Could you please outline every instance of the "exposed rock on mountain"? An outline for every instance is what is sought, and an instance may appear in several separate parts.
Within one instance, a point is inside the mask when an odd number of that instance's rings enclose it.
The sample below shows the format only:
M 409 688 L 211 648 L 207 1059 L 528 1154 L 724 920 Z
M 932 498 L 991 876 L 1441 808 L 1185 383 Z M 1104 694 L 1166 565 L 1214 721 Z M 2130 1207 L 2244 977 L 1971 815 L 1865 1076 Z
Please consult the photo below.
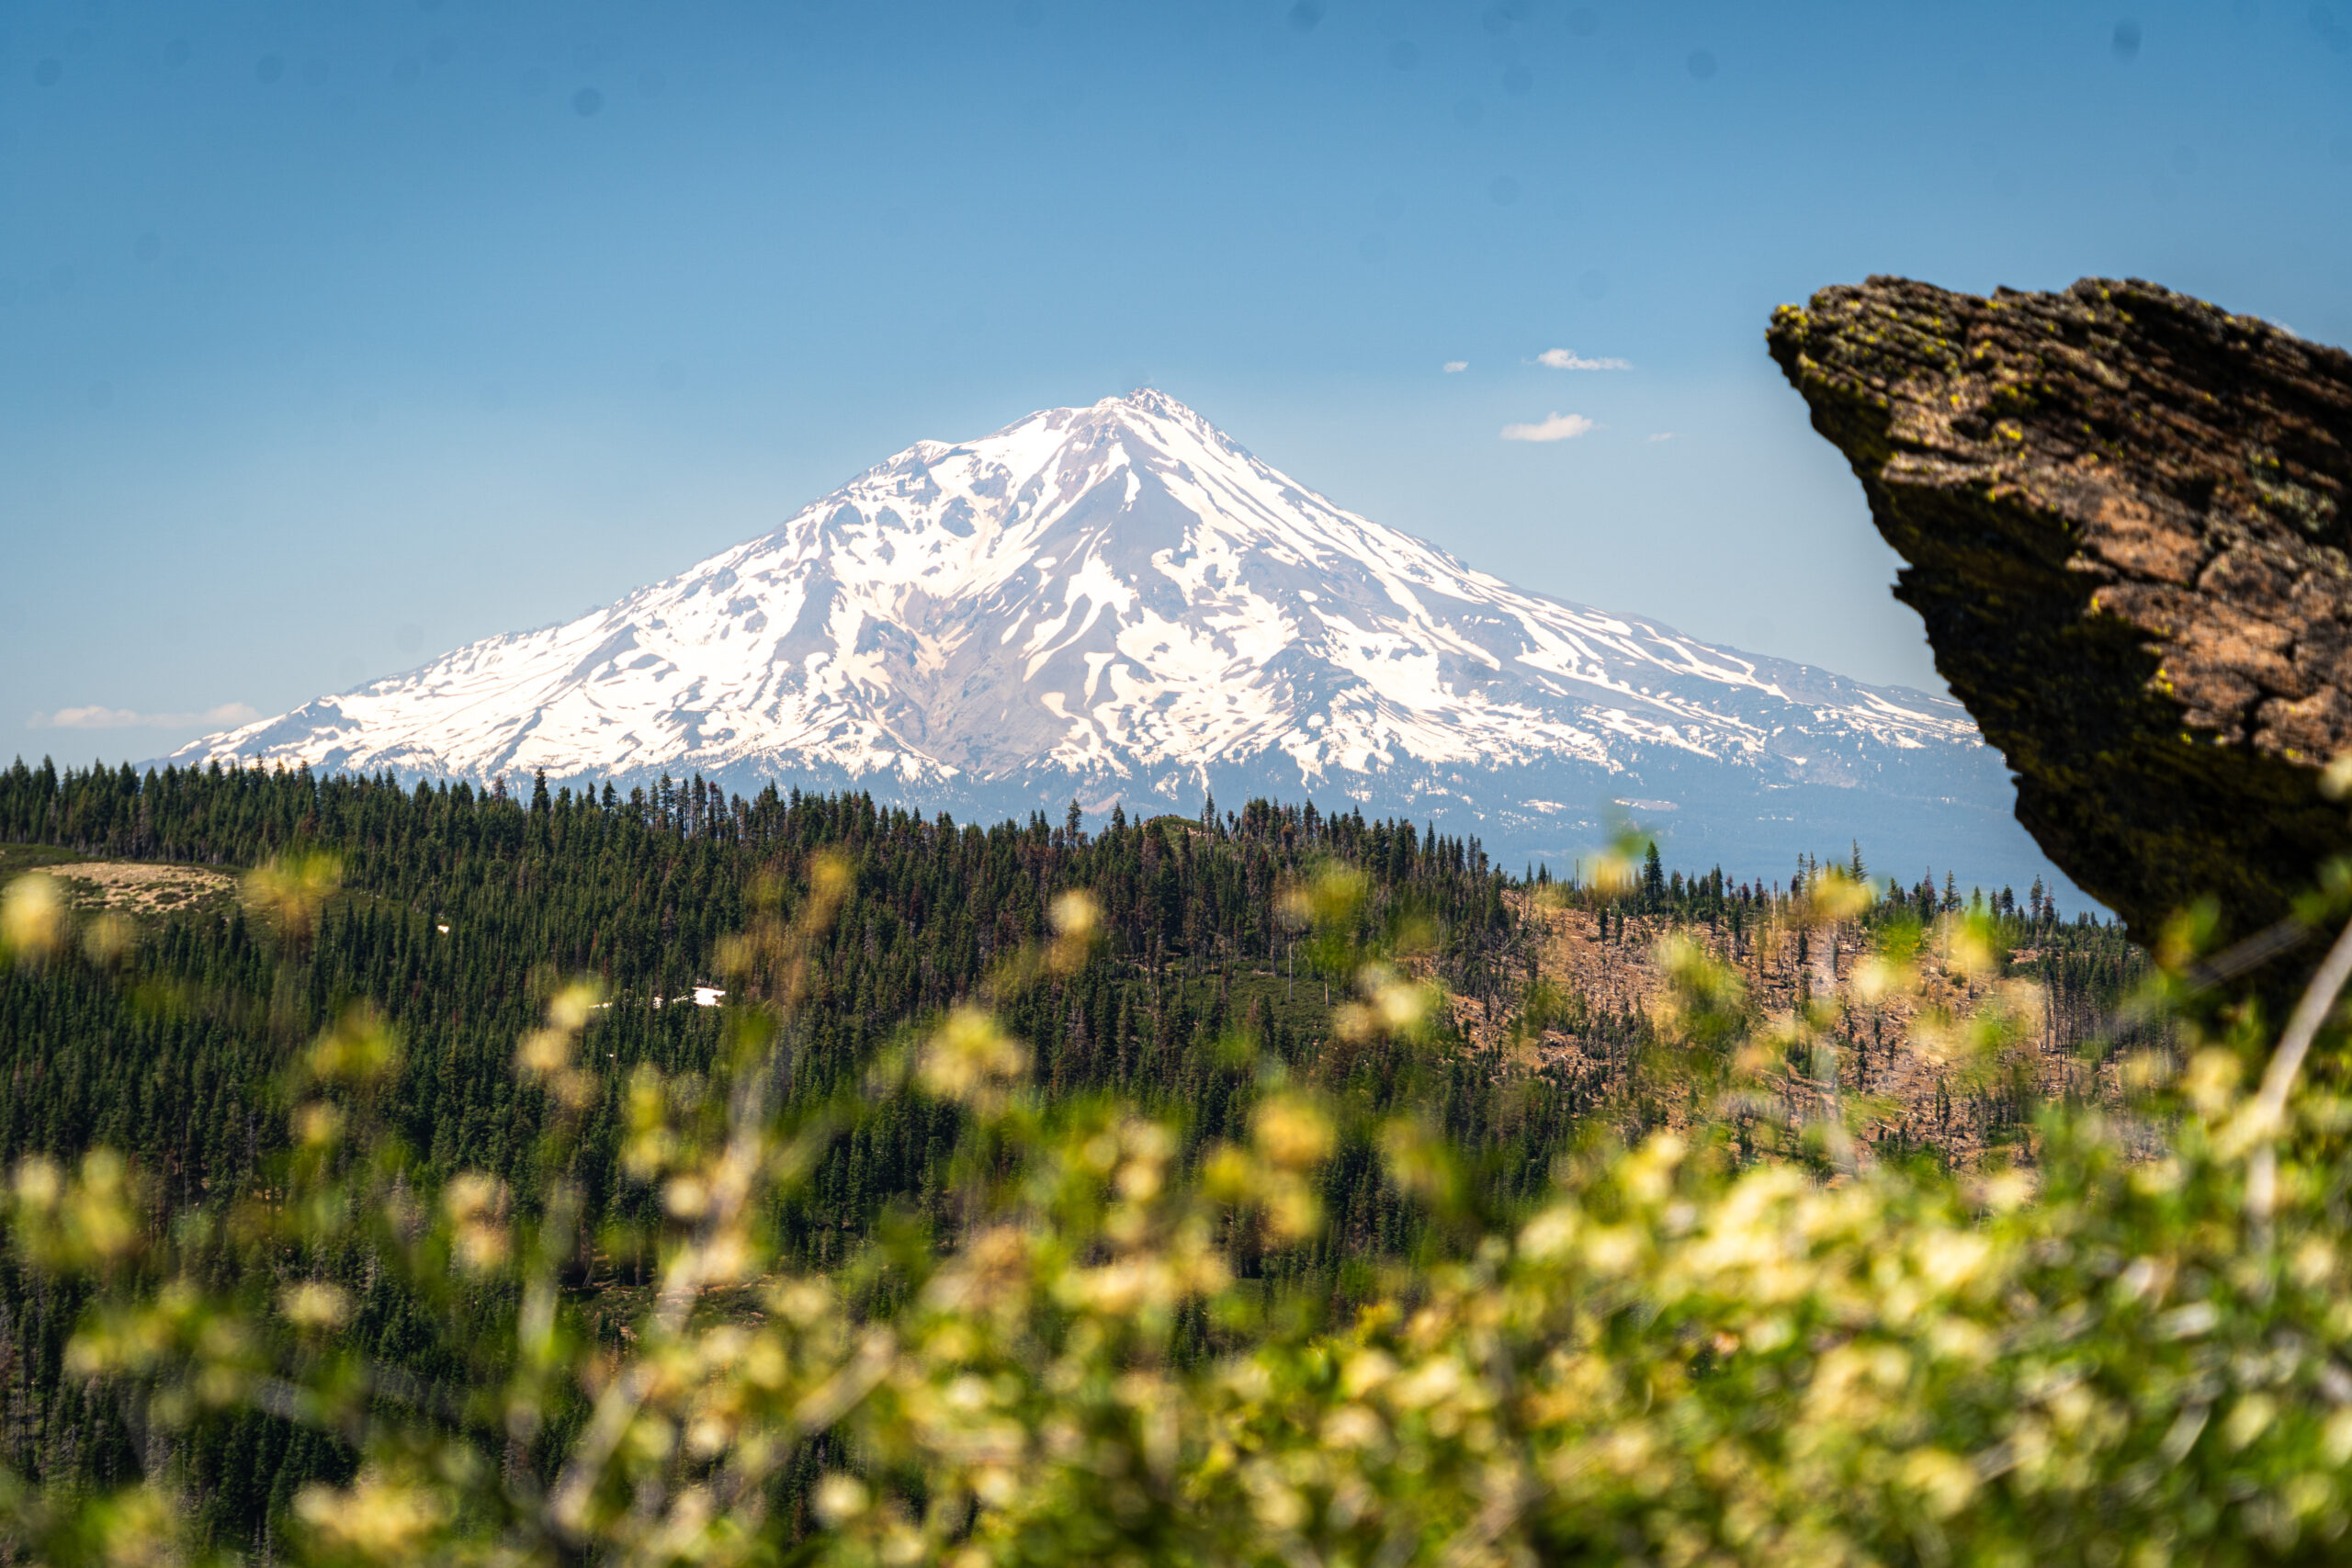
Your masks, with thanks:
M 1408 536 L 1342 509 L 1252 456 L 1175 399 L 1148 389 L 1085 408 L 1041 411 L 978 441 L 918 443 L 754 539 L 571 623 L 473 643 L 417 670 L 196 744 L 177 757 L 483 779 L 544 770 L 554 783 L 639 782 L 696 772 L 750 794 L 766 783 L 863 789 L 920 809 L 993 816 L 1062 806 L 1195 810 L 1207 789 L 1236 806 L 1251 792 L 1429 818 L 1504 853 L 1572 855 L 1600 841 L 1611 803 L 1665 829 L 1680 863 L 1781 870 L 1798 848 L 1842 852 L 1849 837 L 1976 877 L 2030 876 L 2030 852 L 2004 818 L 2007 781 L 1957 704 L 1703 644 L 1654 623 L 1522 592 Z
M 1883 276 L 1780 309 L 1768 333 L 1771 353 L 1810 406 L 1814 425 L 1852 461 L 1883 536 L 1908 561 L 1896 593 L 1923 615 L 1940 671 L 2019 777 L 2018 816 L 2055 862 L 2147 940 L 2168 914 L 2203 893 L 2220 897 L 2227 924 L 2240 934 L 2278 918 L 2324 855 L 2347 847 L 2345 814 L 2318 795 L 2320 769 L 2352 740 L 2352 521 L 2345 512 L 2352 463 L 2352 355 L 2146 283 L 2085 279 L 2061 294 L 1998 292 L 1987 299 Z

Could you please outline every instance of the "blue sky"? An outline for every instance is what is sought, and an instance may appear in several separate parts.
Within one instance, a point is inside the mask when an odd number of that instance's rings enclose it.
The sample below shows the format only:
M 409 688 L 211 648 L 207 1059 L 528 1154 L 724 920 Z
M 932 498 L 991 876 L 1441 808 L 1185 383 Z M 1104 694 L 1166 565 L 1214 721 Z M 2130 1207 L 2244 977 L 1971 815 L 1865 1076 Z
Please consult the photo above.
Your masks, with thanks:
M 1876 271 L 1976 289 L 2142 275 L 2337 344 L 2352 340 L 2352 2 L 2141 5 L 1210 4 L 517 4 L 505 0 L 188 6 L 16 1 L 0 13 L 0 754 L 145 758 L 242 706 L 271 713 L 482 636 L 567 616 L 752 534 L 913 439 L 978 435 L 1030 411 L 1159 384 L 1325 493 L 1530 587 L 1877 681 L 1936 684 L 1856 487 L 1761 350 L 1771 306 Z M 1505 426 L 1546 424 L 1566 439 L 1504 440 Z M 1553 368 L 1549 349 L 1630 369 Z

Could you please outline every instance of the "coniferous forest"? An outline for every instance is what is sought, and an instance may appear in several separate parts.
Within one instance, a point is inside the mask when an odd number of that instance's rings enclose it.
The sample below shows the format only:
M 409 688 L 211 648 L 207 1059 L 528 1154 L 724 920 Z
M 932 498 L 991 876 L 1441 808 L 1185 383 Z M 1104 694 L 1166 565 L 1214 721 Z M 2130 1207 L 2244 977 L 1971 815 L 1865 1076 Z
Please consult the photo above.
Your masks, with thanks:
M 791 1095 L 816 1100 L 851 1084 L 896 1033 L 973 990 L 994 958 L 1039 939 L 1055 893 L 1077 886 L 1095 893 L 1114 940 L 1084 972 L 1008 1009 L 1007 1024 L 1033 1043 L 1051 1093 L 1113 1089 L 1182 1108 L 1197 1140 L 1223 1137 L 1246 1122 L 1250 1078 L 1224 1060 L 1220 1042 L 1243 1028 L 1289 1055 L 1313 1052 L 1328 1031 L 1328 982 L 1298 964 L 1274 911 L 1278 889 L 1318 856 L 1371 867 L 1378 887 L 1366 919 L 1420 919 L 1442 933 L 1436 960 L 1455 986 L 1488 992 L 1508 983 L 1515 960 L 1505 880 L 1473 845 L 1417 834 L 1409 826 L 1253 804 L 1227 819 L 1004 824 L 987 829 L 886 811 L 857 796 L 723 798 L 695 783 L 592 799 L 536 788 L 529 798 L 277 773 L 57 773 L 17 765 L 0 779 L 0 840 L 89 855 L 247 868 L 298 847 L 336 855 L 344 886 L 296 953 L 231 898 L 155 921 L 123 979 L 86 966 L 0 975 L 0 1161 L 105 1145 L 132 1152 L 169 1212 L 228 1201 L 285 1155 L 287 1110 L 276 1087 L 286 1052 L 361 998 L 382 1010 L 406 1048 L 391 1122 L 434 1173 L 481 1170 L 520 1187 L 545 1104 L 514 1081 L 513 1051 L 559 979 L 592 976 L 608 997 L 587 1037 L 607 1090 L 576 1156 L 596 1235 L 616 1239 L 653 1216 L 651 1190 L 625 1179 L 616 1158 L 625 1084 L 640 1061 L 674 1075 L 708 1065 L 724 1009 L 709 1007 L 719 942 L 743 926 L 758 878 L 791 879 L 819 848 L 846 854 L 855 874 L 790 1060 Z M 26 1474 L 114 1476 L 130 1462 L 119 1413 L 85 1405 L 60 1364 L 80 1303 L 31 1290 L 12 1269 L 0 1305 L 0 1372 L 7 1459 Z M 928 1204 L 958 1131 L 947 1108 L 908 1095 L 832 1149 L 805 1206 L 778 1219 L 790 1251 L 818 1264 L 840 1259 L 888 1203 Z M 216 1529 L 251 1542 L 301 1481 L 345 1461 L 315 1438 L 258 1416 L 209 1434 L 197 1465 Z M 1402 1240 L 1372 1160 L 1334 1168 L 1336 1226 L 1323 1250 L 1291 1266 L 1329 1271 Z M 1516 1133 L 1497 1180 L 1536 1181 L 1576 1108 L 1540 1086 L 1515 1111 Z M 400 1301 L 384 1299 L 355 1325 L 390 1362 L 430 1359 L 435 1333 Z M 1476 1136 L 1497 1110 L 1473 1061 L 1445 1075 L 1449 1118 Z M 1377 1098 L 1393 1092 L 1402 1064 L 1374 1055 L 1350 1065 L 1350 1077 Z M 601 1247 L 583 1288 L 639 1278 L 644 1260 Z M 267 1259 L 221 1255 L 214 1270 L 268 1268 Z
M 1180 1164 L 1248 1134 L 1266 1060 L 1376 1115 L 1409 1107 L 1474 1156 L 1472 1207 L 1489 1217 L 1524 1210 L 1595 1126 L 1658 1119 L 1654 1082 L 1629 1113 L 1648 1017 L 1580 994 L 1576 975 L 1545 974 L 1543 910 L 1573 909 L 1605 943 L 1702 930 L 1737 953 L 1792 891 L 1647 865 L 1608 891 L 1507 873 L 1468 842 L 1396 822 L 1261 801 L 1190 818 L 1046 818 L 983 827 L 880 809 L 861 795 L 729 797 L 695 780 L 623 794 L 488 790 L 293 773 L 72 771 L 19 763 L 0 776 L 0 877 L 44 867 L 91 902 L 94 935 L 78 961 L 0 970 L 0 1168 L 38 1154 L 66 1165 L 97 1146 L 126 1153 L 159 1249 L 187 1275 L 222 1282 L 285 1266 L 266 1240 L 201 1218 L 270 1194 L 290 1158 L 288 1059 L 363 1009 L 399 1040 L 401 1066 L 379 1111 L 426 1187 L 481 1177 L 521 1213 L 537 1203 L 550 1098 L 514 1072 L 516 1048 L 562 985 L 586 978 L 600 998 L 580 1038 L 592 1092 L 566 1159 L 580 1235 L 563 1282 L 612 1333 L 653 1274 L 662 1199 L 627 1160 L 632 1076 L 648 1064 L 672 1083 L 711 1071 L 731 1009 L 729 944 L 764 904 L 788 910 L 805 897 L 812 856 L 841 856 L 848 881 L 773 1074 L 788 1107 L 871 1094 L 875 1066 L 983 987 L 992 968 L 1047 940 L 1057 897 L 1091 893 L 1102 936 L 1083 964 L 993 1002 L 1046 1101 L 1115 1096 L 1183 1128 Z M 0 1464 L 49 1484 L 116 1485 L 170 1457 L 215 1545 L 264 1553 L 305 1483 L 348 1481 L 356 1456 L 329 1434 L 253 1407 L 168 1435 L 68 1361 L 85 1302 L 74 1286 L 0 1251 Z M 779 1257 L 804 1269 L 845 1267 L 881 1228 L 912 1226 L 952 1247 L 960 1215 L 948 1174 L 967 1137 L 963 1107 L 899 1084 L 821 1149 L 816 1170 L 767 1216 Z M 1318 1172 L 1321 1226 L 1283 1246 L 1240 1227 L 1222 1243 L 1236 1278 L 1341 1323 L 1385 1267 L 1448 1246 L 1366 1138 L 1351 1134 Z M 1348 918 L 1447 998 L 1414 1040 L 1334 1025 L 1351 998 L 1290 911 L 1299 888 L 1333 865 L 1360 872 L 1364 894 Z M 345 1331 L 378 1364 L 464 1383 L 469 1314 L 500 1311 L 496 1299 L 416 1300 L 355 1247 L 334 1269 L 358 1304 Z M 2099 921 L 2064 921 L 2036 892 L 1992 909 L 2081 1037 L 2139 972 L 2138 956 Z M 75 868 L 130 862 L 244 872 L 331 857 L 336 886 L 300 927 L 257 913 L 225 877 L 175 900 L 109 914 Z M 1869 919 L 1917 923 L 1958 907 L 1955 887 L 1928 879 L 1880 896 Z M 1182 1341 L 1205 1355 L 1221 1329 L 1201 1314 Z

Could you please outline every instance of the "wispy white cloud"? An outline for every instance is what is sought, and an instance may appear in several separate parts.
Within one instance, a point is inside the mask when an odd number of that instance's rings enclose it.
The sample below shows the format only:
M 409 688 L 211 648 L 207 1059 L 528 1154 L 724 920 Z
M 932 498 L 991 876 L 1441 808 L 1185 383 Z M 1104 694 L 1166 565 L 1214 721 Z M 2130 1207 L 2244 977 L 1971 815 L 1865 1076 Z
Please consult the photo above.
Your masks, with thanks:
M 1599 371 L 1621 371 L 1634 368 L 1630 361 L 1616 357 L 1584 357 L 1566 348 L 1552 348 L 1536 356 L 1536 363 L 1556 369 Z
M 1453 374 L 1466 371 L 1469 367 L 1467 362 L 1463 360 L 1447 361 L 1442 367 L 1443 372 L 1447 374 Z
M 1644 439 L 1650 443 L 1662 443 L 1678 438 L 1679 433 L 1668 431 L 1650 434 Z
M 198 713 L 147 713 L 94 705 L 62 708 L 48 714 L 34 713 L 27 728 L 96 730 L 123 728 L 184 728 L 199 726 L 215 728 L 232 728 L 251 723 L 262 716 L 258 711 L 244 703 L 230 703 Z
M 1580 436 L 1595 427 L 1593 421 L 1582 415 L 1554 412 L 1542 422 L 1506 424 L 1499 433 L 1504 440 L 1537 442 L 1555 442 Z

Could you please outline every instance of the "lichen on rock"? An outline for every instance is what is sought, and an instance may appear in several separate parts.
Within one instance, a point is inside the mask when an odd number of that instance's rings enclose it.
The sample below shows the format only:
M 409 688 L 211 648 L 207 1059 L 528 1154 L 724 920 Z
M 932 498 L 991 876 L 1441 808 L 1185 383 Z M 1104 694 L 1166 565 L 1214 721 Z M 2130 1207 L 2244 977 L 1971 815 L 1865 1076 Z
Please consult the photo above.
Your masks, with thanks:
M 2243 935 L 2280 918 L 2324 857 L 2352 846 L 2343 810 L 2320 796 L 2320 770 L 2352 743 L 2352 355 L 2145 282 L 2084 279 L 2062 293 L 1960 294 L 1915 281 L 1876 276 L 1777 310 L 1767 336 L 1772 355 L 1810 406 L 1813 424 L 1852 462 L 1881 533 L 1905 561 L 1895 594 L 1922 615 L 1939 671 L 2018 777 L 2018 818 L 2058 864 L 2149 941 L 2170 914 L 2206 894 L 2220 900 L 2225 931 Z

